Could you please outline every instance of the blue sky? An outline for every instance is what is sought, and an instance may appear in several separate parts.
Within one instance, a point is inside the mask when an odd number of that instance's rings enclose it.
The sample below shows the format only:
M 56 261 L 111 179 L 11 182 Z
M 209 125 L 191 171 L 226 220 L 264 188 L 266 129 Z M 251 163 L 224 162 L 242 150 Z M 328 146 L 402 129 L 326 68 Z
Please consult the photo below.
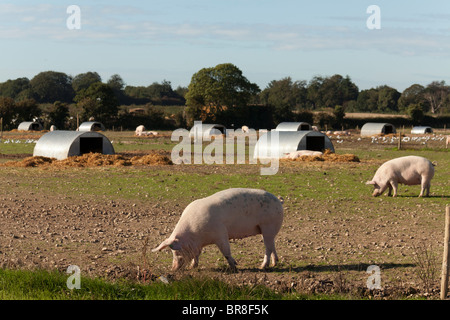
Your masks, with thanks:
M 361 90 L 386 84 L 400 91 L 415 83 L 425 85 L 435 80 L 450 82 L 450 0 L 411 1 L 347 0 L 338 1 L 266 0 L 241 0 L 89 1 L 17 1 L 0 1 L 0 82 L 21 77 L 31 78 L 40 72 L 50 70 L 64 72 L 72 76 L 89 71 L 97 71 L 106 82 L 112 74 L 118 73 L 129 86 L 146 85 L 164 80 L 171 81 L 173 87 L 188 85 L 193 74 L 202 68 L 228 62 L 240 68 L 248 79 L 264 89 L 270 81 L 289 76 L 294 80 L 309 80 L 314 76 L 349 75 Z M 367 29 L 366 21 L 371 14 L 365 11 L 371 4 L 380 7 L 381 30 Z M 79 5 L 81 29 L 69 30 L 65 21 L 71 16 L 66 11 L 69 5 Z

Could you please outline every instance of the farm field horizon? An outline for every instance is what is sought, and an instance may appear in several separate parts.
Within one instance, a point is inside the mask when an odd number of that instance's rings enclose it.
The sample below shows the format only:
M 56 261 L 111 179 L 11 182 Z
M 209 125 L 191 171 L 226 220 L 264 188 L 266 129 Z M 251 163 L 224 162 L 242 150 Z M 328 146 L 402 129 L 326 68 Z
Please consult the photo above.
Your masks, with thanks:
M 152 284 L 145 275 L 163 276 L 174 282 L 191 277 L 216 279 L 235 286 L 262 284 L 277 292 L 309 294 L 343 294 L 356 299 L 368 297 L 394 299 L 417 297 L 438 298 L 444 234 L 444 213 L 450 197 L 450 157 L 444 141 L 437 139 L 417 140 L 413 145 L 403 144 L 404 150 L 397 150 L 397 141 L 368 138 L 359 139 L 359 135 L 332 136 L 336 154 L 354 154 L 360 162 L 294 161 L 281 160 L 278 173 L 268 176 L 260 175 L 261 164 L 220 165 L 192 164 L 67 167 L 38 166 L 34 167 L 4 166 L 0 167 L 0 224 L 0 265 L 4 268 L 60 270 L 64 273 L 69 265 L 79 265 L 82 276 L 101 277 L 111 280 L 125 279 Z M 274 269 L 258 270 L 264 254 L 264 246 L 260 236 L 231 241 L 231 251 L 238 264 L 238 273 L 230 273 L 224 258 L 215 246 L 205 247 L 200 257 L 199 269 L 171 272 L 172 255 L 169 250 L 157 253 L 150 251 L 171 233 L 185 207 L 192 201 L 225 189 L 235 187 L 264 189 L 284 199 L 284 222 L 276 241 L 280 262 Z M 436 173 L 431 183 L 430 197 L 419 198 L 420 186 L 399 186 L 399 197 L 372 197 L 372 187 L 365 185 L 380 165 L 387 160 L 411 154 L 422 156 L 436 163 Z M 157 151 L 170 157 L 170 151 L 177 142 L 170 141 L 170 132 L 164 132 L 155 138 L 138 138 L 131 132 L 106 132 L 104 134 L 112 141 L 117 154 L 126 156 L 143 155 Z M 20 143 L 0 144 L 0 162 L 20 161 L 32 155 L 34 143 L 24 143 L 29 137 L 20 136 L 17 132 L 3 132 L 3 139 L 21 139 Z M 373 264 L 381 269 L 381 290 L 369 291 L 366 285 L 369 275 L 366 271 Z M 424 276 L 423 271 L 433 272 Z

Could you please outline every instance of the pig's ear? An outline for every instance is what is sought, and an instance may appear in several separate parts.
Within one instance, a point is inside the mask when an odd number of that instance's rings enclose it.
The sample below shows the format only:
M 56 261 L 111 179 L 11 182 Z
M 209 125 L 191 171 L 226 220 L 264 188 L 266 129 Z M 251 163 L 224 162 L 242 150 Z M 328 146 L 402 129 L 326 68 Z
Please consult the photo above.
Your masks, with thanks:
M 166 239 L 156 248 L 152 249 L 152 252 L 160 251 L 167 247 L 171 245 L 173 241 L 172 239 Z
M 366 185 L 374 185 L 377 184 L 373 181 L 368 181 L 367 180 Z
M 168 247 L 173 250 L 180 250 L 181 248 L 181 246 L 178 239 L 169 239 L 169 238 L 165 240 L 157 247 L 158 248 L 152 249 L 152 252 L 160 251 Z

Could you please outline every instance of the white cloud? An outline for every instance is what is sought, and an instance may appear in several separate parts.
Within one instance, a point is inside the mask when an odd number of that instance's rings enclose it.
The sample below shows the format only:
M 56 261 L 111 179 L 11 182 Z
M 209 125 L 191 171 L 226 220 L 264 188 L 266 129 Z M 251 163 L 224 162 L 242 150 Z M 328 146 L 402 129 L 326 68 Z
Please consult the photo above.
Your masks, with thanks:
M 408 56 L 415 55 L 448 55 L 450 51 L 450 37 L 443 29 L 404 27 L 404 28 L 382 25 L 382 30 L 369 30 L 363 27 L 355 27 L 343 26 L 341 22 L 325 26 L 295 24 L 285 25 L 281 24 L 217 23 L 202 23 L 187 21 L 176 23 L 164 23 L 151 20 L 153 14 L 132 6 L 82 6 L 81 15 L 81 30 L 67 30 L 65 22 L 68 17 L 64 6 L 44 4 L 29 6 L 20 6 L 12 4 L 0 4 L 0 39 L 55 39 L 60 41 L 77 39 L 86 42 L 94 41 L 98 44 L 101 40 L 122 46 L 125 41 L 128 45 L 147 43 L 162 45 L 181 44 L 211 46 L 230 45 L 237 48 L 245 47 L 268 48 L 275 50 L 299 50 L 303 51 L 320 50 L 377 50 L 389 53 Z M 437 14 L 432 16 L 442 20 L 449 16 L 445 14 Z

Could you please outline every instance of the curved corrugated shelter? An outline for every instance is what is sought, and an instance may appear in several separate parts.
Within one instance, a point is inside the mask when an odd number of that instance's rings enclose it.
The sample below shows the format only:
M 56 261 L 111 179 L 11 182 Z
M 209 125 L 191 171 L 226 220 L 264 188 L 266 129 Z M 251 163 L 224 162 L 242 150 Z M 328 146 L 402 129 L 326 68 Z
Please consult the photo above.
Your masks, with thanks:
M 304 122 L 282 122 L 280 123 L 279 123 L 275 130 L 280 131 L 310 131 L 312 130 L 312 126 L 308 123 Z
M 369 123 L 371 122 L 364 124 L 361 129 L 361 136 L 370 136 L 380 134 L 391 134 L 396 133 L 396 128 L 392 124 L 386 123 Z
M 196 139 L 200 137 L 208 139 L 212 136 L 216 135 L 220 135 L 222 134 L 227 135 L 227 131 L 225 126 L 218 124 L 211 124 L 195 123 L 193 127 L 191 129 L 189 135 L 189 137 Z
M 105 128 L 103 124 L 99 122 L 91 121 L 87 122 L 83 122 L 82 125 L 81 123 L 77 131 L 105 131 Z
M 65 159 L 71 156 L 78 156 L 83 154 L 92 152 L 94 153 L 111 154 L 115 153 L 113 146 L 107 137 L 100 133 L 92 131 L 87 132 L 79 131 L 52 131 L 45 134 L 37 141 L 34 149 L 33 156 L 40 156 L 58 159 L 59 160 Z
M 427 126 L 415 126 L 417 127 L 413 127 L 411 131 L 411 134 L 420 134 L 433 133 L 433 131 L 431 127 Z
M 270 131 L 260 137 L 255 145 L 254 154 L 254 158 L 280 158 L 289 153 L 300 150 L 322 151 L 328 149 L 334 153 L 334 147 L 327 135 L 317 131 Z M 277 134 L 278 136 L 278 144 L 277 141 Z
M 18 129 L 18 130 L 29 131 L 40 131 L 43 129 L 42 125 L 38 122 L 23 122 L 19 124 Z

